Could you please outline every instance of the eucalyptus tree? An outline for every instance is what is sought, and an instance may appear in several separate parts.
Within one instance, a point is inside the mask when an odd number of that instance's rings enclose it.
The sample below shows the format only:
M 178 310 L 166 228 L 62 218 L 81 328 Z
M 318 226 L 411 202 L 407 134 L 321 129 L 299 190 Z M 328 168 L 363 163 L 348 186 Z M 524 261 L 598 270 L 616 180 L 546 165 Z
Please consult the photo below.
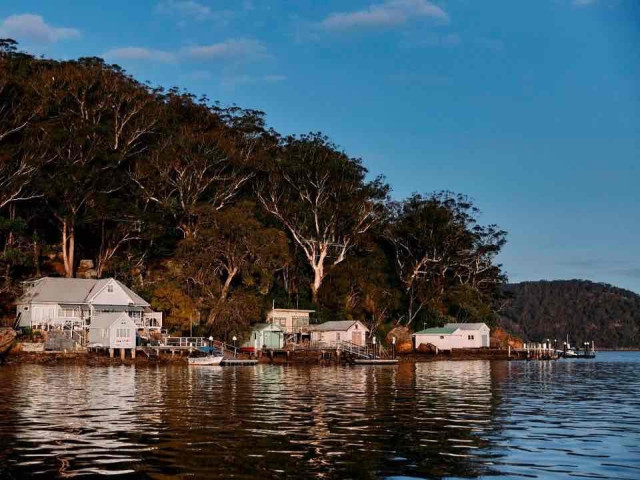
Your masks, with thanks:
M 425 307 L 430 306 L 441 311 L 446 310 L 443 301 L 447 289 L 460 285 L 467 285 L 483 293 L 488 292 L 504 280 L 499 265 L 494 265 L 494 259 L 506 241 L 506 233 L 494 225 L 482 226 L 477 224 L 478 210 L 467 197 L 446 192 L 424 196 L 415 194 L 403 201 L 391 204 L 392 216 L 385 235 L 393 247 L 397 272 L 408 300 L 407 323 L 411 324 Z
M 222 109 L 213 109 L 205 103 L 195 101 L 191 95 L 181 95 L 173 91 L 167 95 L 162 119 L 161 136 L 146 158 L 136 163 L 131 172 L 131 177 L 147 202 L 156 204 L 169 214 L 185 238 L 193 237 L 197 232 L 196 211 L 201 203 L 205 203 L 218 210 L 234 200 L 248 181 L 254 176 L 253 172 L 246 168 L 254 151 L 254 138 L 230 127 L 228 120 L 236 115 Z
M 379 178 L 372 181 L 366 181 L 367 171 L 360 160 L 348 157 L 324 136 L 319 133 L 285 138 L 268 171 L 257 183 L 256 193 L 264 209 L 278 220 L 290 234 L 293 240 L 303 252 L 306 260 L 313 273 L 313 279 L 310 286 L 314 303 L 318 298 L 318 293 L 326 276 L 333 267 L 343 262 L 362 236 L 380 220 L 383 210 L 383 203 L 388 193 L 388 186 Z
M 61 62 L 41 75 L 35 88 L 44 107 L 43 119 L 38 126 L 45 138 L 46 154 L 52 159 L 40 173 L 41 187 L 45 193 L 46 202 L 59 226 L 65 275 L 70 277 L 74 275 L 77 224 L 102 195 L 113 195 L 126 187 L 125 164 L 128 156 L 138 148 L 141 137 L 152 132 L 156 119 L 146 111 L 153 105 L 152 95 L 116 67 L 105 65 L 101 59 L 86 58 L 71 62 Z M 131 94 L 131 88 L 139 90 L 137 94 Z
M 17 51 L 16 42 L 10 39 L 0 39 L 0 210 L 13 202 L 29 200 L 41 196 L 29 188 L 34 175 L 37 171 L 39 158 L 38 149 L 32 148 L 37 139 L 26 133 L 41 112 L 30 87 L 31 77 L 37 67 L 32 57 Z
M 176 259 L 180 265 L 181 277 L 202 297 L 202 306 L 208 310 L 207 329 L 227 333 L 233 325 L 258 317 L 256 299 L 269 291 L 274 273 L 289 262 L 286 234 L 278 229 L 266 227 L 256 218 L 253 203 L 242 202 L 219 211 L 210 205 L 202 205 L 197 211 L 198 235 L 184 239 L 179 246 Z

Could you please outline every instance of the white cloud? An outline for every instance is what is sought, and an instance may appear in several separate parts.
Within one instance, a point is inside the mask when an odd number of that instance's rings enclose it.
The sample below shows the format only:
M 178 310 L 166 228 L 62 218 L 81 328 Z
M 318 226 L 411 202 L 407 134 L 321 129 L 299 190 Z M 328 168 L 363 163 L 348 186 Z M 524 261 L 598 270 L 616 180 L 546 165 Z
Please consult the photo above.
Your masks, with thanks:
M 238 63 L 261 60 L 269 56 L 267 48 L 263 43 L 252 39 L 239 38 L 208 45 L 195 45 L 172 51 L 161 50 L 137 46 L 130 46 L 111 49 L 103 53 L 103 57 L 110 61 L 123 61 L 169 63 L 188 62 L 211 62 L 216 61 L 225 62 L 234 62 Z
M 430 18 L 447 22 L 449 18 L 448 14 L 441 8 L 427 0 L 388 0 L 383 3 L 371 5 L 365 9 L 349 12 L 336 12 L 331 14 L 321 22 L 321 26 L 328 30 L 347 30 L 371 28 L 390 28 L 404 25 L 410 20 L 418 18 Z
M 128 47 L 118 48 L 106 51 L 103 55 L 104 58 L 111 61 L 141 61 L 165 63 L 173 63 L 177 61 L 177 56 L 173 53 L 161 50 L 150 49 L 142 47 L 137 47 L 132 46 Z
M 210 60 L 231 59 L 236 61 L 258 59 L 268 56 L 267 48 L 263 43 L 253 39 L 238 38 L 240 39 L 230 39 L 223 42 L 207 45 L 200 45 L 188 47 L 181 51 L 183 55 L 195 60 Z
M 12 15 L 4 19 L 0 24 L 0 37 L 7 37 L 12 38 L 22 43 L 29 42 L 40 44 L 47 44 L 56 42 L 60 40 L 79 38 L 81 34 L 79 30 L 73 28 L 59 27 L 55 27 L 50 25 L 45 22 L 42 16 L 31 14 L 22 14 L 20 15 Z
M 184 26 L 187 19 L 199 21 L 211 20 L 225 23 L 229 18 L 234 16 L 234 12 L 227 10 L 214 10 L 208 6 L 193 0 L 164 0 L 156 5 L 155 11 L 160 14 L 180 18 L 179 25 Z

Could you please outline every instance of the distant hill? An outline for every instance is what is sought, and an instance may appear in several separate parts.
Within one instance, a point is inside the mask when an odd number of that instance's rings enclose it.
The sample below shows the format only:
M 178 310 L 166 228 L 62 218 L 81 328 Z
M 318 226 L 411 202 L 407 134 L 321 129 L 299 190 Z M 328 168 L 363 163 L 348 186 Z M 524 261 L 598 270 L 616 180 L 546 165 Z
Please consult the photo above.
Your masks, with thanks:
M 504 287 L 506 294 L 511 298 L 502 312 L 501 325 L 508 331 L 521 336 L 527 341 L 540 341 L 547 338 L 556 339 L 561 343 L 568 333 L 572 343 L 594 340 L 597 347 L 619 348 L 640 346 L 640 295 L 633 292 L 605 284 L 581 280 L 560 280 L 558 281 L 540 281 L 511 284 Z

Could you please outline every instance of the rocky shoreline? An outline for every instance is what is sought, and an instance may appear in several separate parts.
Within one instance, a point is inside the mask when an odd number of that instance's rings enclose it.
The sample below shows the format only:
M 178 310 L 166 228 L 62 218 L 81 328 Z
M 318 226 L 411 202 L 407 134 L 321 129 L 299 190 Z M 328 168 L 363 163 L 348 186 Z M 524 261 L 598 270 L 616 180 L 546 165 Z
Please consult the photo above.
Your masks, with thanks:
M 52 365 L 76 365 L 97 366 L 128 365 L 143 366 L 176 364 L 187 365 L 187 357 L 178 355 L 161 355 L 157 358 L 150 359 L 144 355 L 139 355 L 134 359 L 129 357 L 122 359 L 118 356 L 111 358 L 107 355 L 98 354 L 94 352 L 30 352 L 16 351 L 9 354 L 4 360 L 3 365 L 7 366 L 25 364 Z M 500 360 L 509 360 L 507 350 L 487 350 L 481 351 L 460 350 L 451 352 L 435 354 L 413 352 L 395 355 L 400 363 L 418 363 L 438 361 Z M 270 358 L 266 355 L 259 358 L 260 363 L 293 365 L 306 364 L 335 364 L 335 361 L 326 361 L 317 357 L 301 356 L 292 355 L 287 358 L 278 357 Z

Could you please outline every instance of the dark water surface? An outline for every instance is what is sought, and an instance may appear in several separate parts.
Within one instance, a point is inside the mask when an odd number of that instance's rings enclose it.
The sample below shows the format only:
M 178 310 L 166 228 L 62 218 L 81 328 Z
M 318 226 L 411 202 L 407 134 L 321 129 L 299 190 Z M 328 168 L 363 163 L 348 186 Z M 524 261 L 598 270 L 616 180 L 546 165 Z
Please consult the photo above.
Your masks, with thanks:
M 494 476 L 553 478 L 575 477 L 640 479 L 640 353 L 602 353 L 594 360 L 543 362 L 504 362 L 472 361 L 402 364 L 396 367 L 290 367 L 263 365 L 255 367 L 90 367 L 25 365 L 0 368 L 0 478 L 95 476 L 109 475 L 115 478 L 418 478 Z

